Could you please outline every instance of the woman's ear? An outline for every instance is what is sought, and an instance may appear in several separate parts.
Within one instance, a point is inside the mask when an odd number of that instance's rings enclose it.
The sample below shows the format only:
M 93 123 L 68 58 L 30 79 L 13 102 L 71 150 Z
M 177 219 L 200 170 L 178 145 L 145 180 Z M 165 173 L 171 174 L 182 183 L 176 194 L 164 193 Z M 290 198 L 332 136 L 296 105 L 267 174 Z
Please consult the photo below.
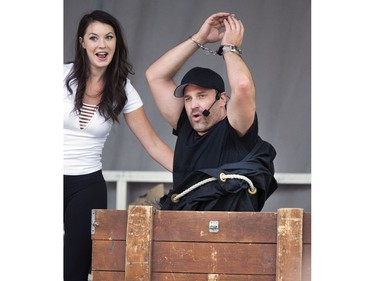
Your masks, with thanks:
M 79 37 L 79 41 L 83 49 L 84 48 L 85 50 L 85 47 L 84 42 L 82 37 Z

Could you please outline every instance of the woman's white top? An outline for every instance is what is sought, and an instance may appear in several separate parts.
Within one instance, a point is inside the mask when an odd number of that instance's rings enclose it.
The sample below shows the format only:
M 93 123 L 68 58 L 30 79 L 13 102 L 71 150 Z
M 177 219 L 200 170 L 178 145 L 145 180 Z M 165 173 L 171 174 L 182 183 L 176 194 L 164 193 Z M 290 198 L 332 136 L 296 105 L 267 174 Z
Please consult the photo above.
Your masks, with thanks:
M 102 169 L 102 153 L 104 145 L 113 124 L 112 120 L 105 121 L 104 117 L 99 114 L 97 109 L 84 129 L 80 129 L 79 118 L 78 113 L 74 111 L 74 103 L 77 85 L 74 83 L 70 84 L 74 94 L 70 94 L 65 85 L 65 79 L 73 67 L 72 63 L 68 64 L 64 64 L 64 88 L 63 92 L 64 96 L 64 145 L 64 175 L 79 175 L 88 174 Z M 137 91 L 131 84 L 128 78 L 125 89 L 128 100 L 123 109 L 123 114 L 131 112 L 141 107 L 143 103 Z

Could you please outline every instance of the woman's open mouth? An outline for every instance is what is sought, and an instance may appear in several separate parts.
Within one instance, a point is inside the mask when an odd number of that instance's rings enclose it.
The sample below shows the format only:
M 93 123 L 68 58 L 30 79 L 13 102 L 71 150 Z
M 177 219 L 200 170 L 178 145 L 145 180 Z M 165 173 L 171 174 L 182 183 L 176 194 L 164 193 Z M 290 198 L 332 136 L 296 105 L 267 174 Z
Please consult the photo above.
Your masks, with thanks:
M 107 52 L 98 52 L 100 53 L 96 53 L 96 56 L 101 60 L 105 60 L 107 58 L 108 54 Z

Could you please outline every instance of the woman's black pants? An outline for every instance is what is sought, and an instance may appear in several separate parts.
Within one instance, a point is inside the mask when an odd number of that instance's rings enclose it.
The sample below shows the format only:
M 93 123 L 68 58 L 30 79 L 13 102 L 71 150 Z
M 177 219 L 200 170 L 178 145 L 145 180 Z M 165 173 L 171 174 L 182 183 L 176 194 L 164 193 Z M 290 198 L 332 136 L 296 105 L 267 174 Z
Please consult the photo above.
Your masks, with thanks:
M 92 252 L 91 233 L 91 213 L 92 209 L 107 209 L 107 193 L 106 184 L 101 170 L 98 171 L 87 175 L 71 176 L 64 175 L 64 265 L 64 281 L 87 281 L 91 265 Z

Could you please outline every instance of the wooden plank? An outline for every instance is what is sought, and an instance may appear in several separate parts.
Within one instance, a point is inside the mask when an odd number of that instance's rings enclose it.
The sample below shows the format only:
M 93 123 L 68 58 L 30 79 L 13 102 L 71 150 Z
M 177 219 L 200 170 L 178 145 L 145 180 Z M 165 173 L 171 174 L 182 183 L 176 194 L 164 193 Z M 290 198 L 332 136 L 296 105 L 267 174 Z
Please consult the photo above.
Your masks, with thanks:
M 228 243 L 196 243 L 158 242 L 154 242 L 153 251 L 152 267 L 154 271 L 165 272 L 175 270 L 175 272 L 226 272 L 230 269 L 232 273 L 241 274 L 275 274 L 276 254 L 276 244 L 250 244 Z M 108 241 L 101 240 L 97 241 L 93 241 L 93 257 L 92 270 L 97 271 L 125 271 L 125 251 L 126 246 L 124 241 Z M 232 253 L 236 253 L 234 258 Z M 198 265 L 195 263 L 204 263 Z M 190 271 L 189 267 L 193 267 Z
M 311 281 L 311 244 L 305 244 L 303 245 L 302 264 L 302 281 Z
M 206 241 L 211 242 L 247 242 L 270 243 L 276 243 L 277 237 L 276 225 L 277 221 L 277 213 L 234 212 L 211 212 L 189 211 L 158 211 L 155 213 L 154 226 L 154 241 L 181 241 L 202 242 Z M 209 221 L 217 221 L 219 224 L 219 230 L 216 234 L 209 231 Z
M 92 271 L 125 271 L 125 258 L 126 246 L 125 241 L 116 241 L 96 240 L 92 240 Z
M 309 212 L 305 212 L 307 213 L 303 213 L 303 243 L 306 244 L 311 244 L 311 213 Z
M 196 274 L 174 273 L 152 273 L 152 281 L 193 281 L 191 280 L 198 281 L 275 281 L 275 275 L 241 275 L 219 274 Z
M 103 239 L 108 240 L 126 240 L 126 233 L 128 210 L 96 209 L 95 208 L 94 213 L 95 219 L 94 217 L 96 227 L 94 233 L 92 233 L 92 239 L 95 240 Z
M 276 268 L 276 244 L 260 244 L 238 243 L 201 243 L 179 242 L 161 242 L 153 241 L 152 269 L 156 272 L 175 272 L 218 273 L 222 272 L 237 274 L 275 274 Z M 125 256 L 126 248 L 125 241 L 111 241 L 99 240 L 93 242 L 93 254 L 92 271 L 125 271 Z
M 277 218 L 277 213 L 269 212 L 260 213 L 224 212 L 215 212 L 167 211 L 156 211 L 154 223 L 154 240 L 159 241 L 171 241 L 171 232 L 173 235 L 173 241 L 205 241 L 228 242 L 253 242 L 276 243 L 277 237 L 277 232 L 275 229 Z M 96 221 L 99 225 L 92 236 L 93 240 L 103 239 L 108 240 L 125 240 L 128 210 L 107 210 L 95 209 Z M 303 220 L 303 243 L 311 243 L 311 213 L 304 213 Z M 218 220 L 220 224 L 220 232 L 214 235 L 207 234 L 207 223 L 212 220 Z
M 308 212 L 303 214 L 303 243 L 302 262 L 302 281 L 311 281 L 311 213 Z
M 125 279 L 125 277 L 124 272 L 108 271 L 93 271 L 91 276 L 91 280 L 94 281 L 124 281 Z
M 153 272 L 180 273 L 194 273 L 251 274 L 275 274 L 276 270 L 276 244 L 261 244 L 239 243 L 200 243 L 178 242 L 154 242 L 153 248 L 152 263 Z
M 129 206 L 128 215 L 128 219 L 126 243 L 125 270 L 125 281 L 151 281 L 151 265 L 153 229 L 153 208 L 150 206 L 134 206 Z
M 277 244 L 276 279 L 278 281 L 301 281 L 302 275 L 302 245 L 303 209 L 294 209 L 284 208 L 278 210 L 277 231 Z

